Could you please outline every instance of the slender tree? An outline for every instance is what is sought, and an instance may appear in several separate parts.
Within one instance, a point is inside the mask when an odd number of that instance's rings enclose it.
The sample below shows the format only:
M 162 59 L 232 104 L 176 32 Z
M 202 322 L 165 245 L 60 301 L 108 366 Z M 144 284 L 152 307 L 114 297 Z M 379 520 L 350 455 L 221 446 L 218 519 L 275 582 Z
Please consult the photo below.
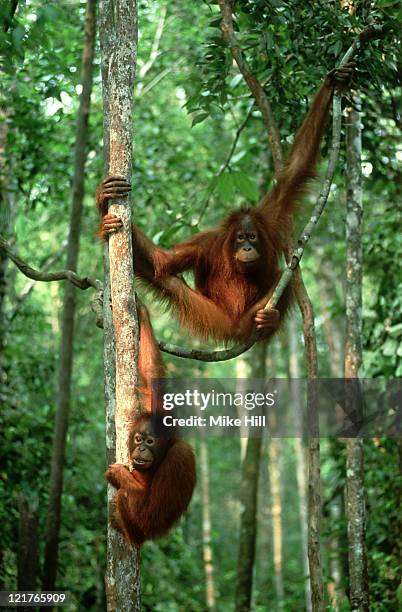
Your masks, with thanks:
M 305 448 L 301 437 L 302 433 L 302 407 L 300 377 L 300 367 L 298 355 L 297 329 L 296 320 L 292 317 L 289 321 L 289 343 L 290 347 L 289 364 L 289 375 L 291 379 L 292 401 L 297 432 L 294 442 L 296 458 L 296 473 L 298 489 L 299 518 L 302 549 L 302 556 L 304 575 L 306 577 L 305 586 L 305 606 L 307 612 L 312 612 L 310 581 L 307 578 L 309 574 L 307 520 L 307 466 Z
M 304 289 L 300 286 L 298 298 L 300 308 L 303 313 L 303 327 L 308 376 L 307 397 L 308 421 L 308 526 L 307 530 L 308 538 L 308 553 L 311 593 L 311 605 L 313 612 L 322 612 L 324 608 L 324 591 L 320 541 L 321 533 L 322 500 L 321 491 L 320 454 L 320 445 L 317 409 L 317 392 L 316 381 L 318 374 L 318 367 L 314 312 L 312 303 Z
M 30 590 L 35 591 L 37 584 L 38 554 L 38 527 L 39 519 L 37 509 L 37 504 L 30 502 L 22 493 L 19 502 L 19 522 L 18 545 L 17 582 L 17 588 L 21 591 Z M 29 607 L 19 608 L 21 609 L 29 611 Z
M 8 106 L 4 90 L 0 90 L 0 223 L 1 233 L 9 240 L 12 236 L 13 221 L 16 214 L 16 201 L 15 194 L 9 186 L 10 184 L 9 178 L 13 173 L 14 159 L 8 150 L 9 130 L 9 123 L 8 118 L 12 110 Z M 0 385 L 5 384 L 6 379 L 6 375 L 4 371 L 4 350 L 7 326 L 6 307 L 6 299 L 9 292 L 8 258 L 6 254 L 0 250 Z M 3 29 L 5 33 L 9 30 L 18 4 L 17 0 L 13 0 L 10 5 L 8 15 L 6 8 L 3 23 Z M 0 57 L 0 78 L 5 68 L 3 59 Z
M 9 240 L 11 236 L 12 220 L 13 212 L 15 215 L 15 204 L 14 197 L 7 187 L 7 176 L 12 172 L 12 161 L 7 154 L 8 127 L 7 118 L 8 113 L 1 103 L 0 112 L 0 226 L 2 234 Z M 6 254 L 0 250 L 0 383 L 4 385 L 6 378 L 4 368 L 4 349 L 7 326 L 6 307 L 6 300 L 9 289 L 9 280 L 7 272 L 8 264 L 8 259 Z M 0 67 L 0 76 L 1 74 L 1 65 Z
M 236 393 L 245 393 L 247 386 L 247 361 L 243 356 L 239 356 L 236 360 L 235 368 L 236 376 Z M 241 463 L 243 462 L 245 457 L 247 445 L 247 427 L 242 425 L 240 428 L 240 459 Z M 239 407 L 238 412 L 238 416 L 241 417 L 241 407 Z
M 214 575 L 213 552 L 211 542 L 211 519 L 210 496 L 210 483 L 209 472 L 208 449 L 208 442 L 206 436 L 202 434 L 201 441 L 200 466 L 202 490 L 202 530 L 203 556 L 206 586 L 206 604 L 209 612 L 214 612 L 216 609 L 216 605 L 214 579 Z
M 277 603 L 279 608 L 284 598 L 283 567 L 283 536 L 282 513 L 281 478 L 281 453 L 282 447 L 281 440 L 277 438 L 273 438 L 270 442 L 268 452 L 270 484 L 270 489 L 272 520 L 273 555 L 274 569 L 274 578 Z
M 52 450 L 49 499 L 46 526 L 43 586 L 44 590 L 54 590 L 57 572 L 62 489 L 63 483 L 65 449 L 69 418 L 74 334 L 74 325 L 76 302 L 76 288 L 70 283 L 66 283 L 64 292 L 59 365 L 57 407 L 55 421 Z M 84 194 L 85 164 L 87 155 L 88 123 L 92 85 L 93 60 L 96 29 L 96 0 L 87 0 L 85 20 L 85 39 L 82 63 L 82 90 L 77 118 L 74 157 L 74 169 L 71 212 L 67 250 L 67 269 L 76 271 L 78 258 L 81 222 L 81 213 Z
M 256 515 L 257 505 L 259 471 L 261 457 L 262 437 L 248 437 L 246 452 L 242 467 L 240 496 L 241 500 L 241 517 L 237 575 L 235 607 L 236 612 L 247 612 L 250 608 L 252 593 L 253 573 L 255 558 L 255 548 L 257 525 Z M 262 379 L 265 375 L 266 344 L 261 343 L 253 347 L 253 363 L 255 363 L 252 374 L 254 378 Z
M 3 27 L 4 33 L 8 31 L 11 25 L 16 11 L 18 7 L 18 0 L 11 0 L 9 3 L 9 11 L 8 15 L 6 14 L 3 21 Z
M 345 379 L 357 379 L 362 362 L 362 247 L 361 243 L 363 206 L 362 198 L 361 143 L 361 115 L 357 110 L 349 109 L 347 128 L 347 162 L 346 245 L 347 249 L 345 294 L 346 300 L 345 371 Z M 349 554 L 350 602 L 352 612 L 365 612 L 369 610 L 368 576 L 367 569 L 367 555 L 365 537 L 365 526 L 366 518 L 363 455 L 363 443 L 361 438 L 348 438 L 346 443 L 347 449 L 346 484 L 346 511 L 348 526 Z M 349 415 L 358 411 L 356 384 L 347 387 L 346 398 L 346 410 Z
M 137 365 L 138 347 L 138 325 L 133 284 L 133 262 L 131 232 L 131 218 L 129 197 L 109 203 L 109 211 L 120 216 L 124 223 L 124 228 L 110 237 L 108 246 L 105 246 L 104 268 L 105 272 L 104 321 L 104 347 L 107 457 L 109 463 L 129 463 L 127 440 L 130 423 L 137 408 L 136 390 L 138 379 Z M 106 162 L 105 169 L 107 174 L 119 175 L 131 180 L 132 158 L 132 128 L 133 88 L 137 55 L 137 5 L 135 0 L 102 0 L 100 30 L 104 116 L 104 142 Z M 110 524 L 114 491 L 113 487 L 108 486 L 108 518 L 106 587 L 107 607 L 108 612 L 132 612 L 140 610 L 139 549 L 129 545 Z M 110 298 L 113 305 L 112 312 L 110 308 Z

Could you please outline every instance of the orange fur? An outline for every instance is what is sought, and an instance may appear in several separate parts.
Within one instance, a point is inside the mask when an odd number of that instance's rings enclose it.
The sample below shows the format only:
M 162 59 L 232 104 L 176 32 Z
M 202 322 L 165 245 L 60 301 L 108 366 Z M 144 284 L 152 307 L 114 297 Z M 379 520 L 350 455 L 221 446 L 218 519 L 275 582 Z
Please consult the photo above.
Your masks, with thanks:
M 196 481 L 195 459 L 192 448 L 185 442 L 176 438 L 166 440 L 166 453 L 160 464 L 152 471 L 142 473 L 136 471 L 130 472 L 127 467 L 120 465 L 111 465 L 106 472 L 106 478 L 118 490 L 114 499 L 114 510 L 112 518 L 112 524 L 131 544 L 140 545 L 146 540 L 157 538 L 166 534 L 185 512 L 191 500 Z M 148 414 L 143 414 L 133 422 L 133 433 L 140 421 L 153 418 Z
M 161 298 L 166 301 L 178 316 L 181 325 L 203 339 L 213 339 L 226 342 L 232 339 L 239 341 L 247 340 L 255 327 L 254 318 L 257 310 L 264 307 L 280 276 L 279 261 L 291 228 L 294 205 L 300 199 L 310 179 L 314 177 L 320 142 L 326 124 L 333 92 L 332 84 L 327 80 L 316 95 L 307 117 L 297 135 L 286 166 L 279 176 L 277 183 L 256 208 L 244 208 L 230 214 L 219 227 L 197 234 L 187 241 L 168 251 L 156 246 L 134 225 L 133 232 L 136 274 Z M 262 249 L 258 268 L 247 274 L 238 272 L 233 262 L 233 238 L 243 217 L 250 217 L 256 228 Z M 282 322 L 293 298 L 292 283 L 277 304 Z M 191 288 L 179 275 L 188 269 L 194 272 L 195 289 Z M 276 328 L 264 330 L 262 335 L 267 338 L 275 334 Z
M 150 321 L 148 312 L 146 308 L 143 304 L 139 303 L 138 310 L 140 329 L 139 371 L 140 377 L 140 387 L 138 390 L 142 397 L 142 403 L 143 409 L 147 412 L 151 412 L 153 401 L 155 406 L 159 405 L 159 398 L 156 397 L 152 400 L 153 391 L 158 391 L 158 396 L 164 386 L 160 383 L 155 390 L 155 387 L 152 383 L 156 381 L 162 381 L 165 377 L 165 369 L 160 350 L 156 341 Z
M 190 503 L 196 480 L 195 460 L 192 448 L 185 442 L 175 437 L 156 440 L 163 455 L 163 459 L 148 471 L 142 472 L 136 471 L 130 472 L 126 466 L 118 464 L 110 465 L 104 476 L 117 490 L 114 500 L 114 509 L 111 523 L 131 544 L 140 545 L 146 540 L 163 536 L 183 514 Z M 146 308 L 142 304 L 139 308 L 140 332 L 140 352 L 139 367 L 145 413 L 134 419 L 129 436 L 129 444 L 130 456 L 134 448 L 134 436 L 140 424 L 152 418 L 150 413 L 152 405 L 152 380 L 165 378 L 164 365 L 152 329 Z M 156 402 L 161 401 L 158 395 Z
M 286 165 L 280 174 L 277 183 L 255 208 L 244 208 L 230 214 L 219 227 L 199 233 L 170 251 L 157 247 L 134 225 L 133 236 L 135 259 L 134 264 L 135 272 L 157 296 L 166 302 L 178 317 L 181 325 L 203 339 L 212 339 L 226 342 L 230 340 L 243 341 L 248 340 L 256 324 L 254 318 L 258 310 L 264 307 L 275 287 L 280 275 L 279 261 L 292 225 L 292 216 L 296 202 L 301 198 L 310 179 L 314 178 L 320 143 L 328 117 L 335 82 L 338 77 L 336 71 L 328 76 L 313 100 L 309 113 L 297 134 Z M 239 271 L 234 259 L 234 238 L 244 217 L 250 218 L 254 225 L 261 249 L 259 262 L 247 271 Z M 262 337 L 268 338 L 273 335 L 287 312 L 292 301 L 293 292 L 291 283 L 276 307 L 280 314 L 280 321 L 262 330 Z M 189 270 L 194 272 L 195 289 L 191 288 L 179 274 Z M 105 215 L 105 195 L 101 188 L 97 195 L 98 209 Z

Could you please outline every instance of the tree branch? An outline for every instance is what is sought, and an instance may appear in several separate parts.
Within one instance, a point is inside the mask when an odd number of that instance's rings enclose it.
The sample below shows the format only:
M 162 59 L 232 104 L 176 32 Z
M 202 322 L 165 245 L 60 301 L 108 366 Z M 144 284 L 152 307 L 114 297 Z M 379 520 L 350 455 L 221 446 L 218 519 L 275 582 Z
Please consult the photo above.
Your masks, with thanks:
M 162 6 L 158 24 L 148 60 L 140 67 L 139 72 L 139 78 L 142 80 L 146 75 L 152 67 L 156 60 L 158 56 L 160 42 L 163 32 L 166 18 L 167 10 L 167 6 Z M 139 92 L 142 90 L 139 88 Z
M 4 32 L 8 32 L 9 29 L 11 25 L 16 11 L 18 6 L 18 0 L 11 0 L 10 10 L 9 15 L 5 17 L 4 22 L 3 28 Z
M 166 68 L 158 74 L 146 85 L 137 93 L 137 97 L 143 97 L 154 87 L 170 73 L 178 69 L 178 68 L 183 62 L 183 60 L 179 60 L 174 67 L 168 67 Z
M 19 269 L 25 276 L 36 281 L 49 282 L 64 280 L 68 281 L 80 289 L 84 290 L 92 287 L 98 290 L 102 287 L 102 282 L 92 277 L 80 277 L 74 272 L 70 270 L 63 270 L 56 272 L 41 272 L 31 267 L 17 255 L 13 251 L 7 241 L 0 234 L 0 249 Z
M 255 339 L 252 339 L 248 344 L 235 346 L 229 349 L 217 351 L 212 350 L 208 351 L 200 349 L 187 348 L 164 342 L 159 342 L 159 348 L 166 353 L 179 357 L 207 362 L 214 362 L 225 361 L 236 357 L 243 353 L 253 346 Z
M 261 85 L 251 70 L 241 50 L 233 29 L 233 22 L 231 4 L 228 0 L 218 0 L 219 5 L 222 17 L 221 27 L 224 39 L 229 48 L 232 55 L 252 94 L 259 109 L 260 109 L 267 132 L 270 146 L 272 153 L 274 166 L 277 173 L 283 168 L 283 154 L 280 140 L 280 136 L 270 104 Z
M 16 298 L 14 306 L 11 312 L 8 317 L 8 321 L 11 323 L 18 314 L 22 303 L 25 301 L 32 291 L 37 281 L 32 279 L 26 283 L 26 284 Z M 61 247 L 58 252 L 55 253 L 48 257 L 41 268 L 41 272 L 42 274 L 47 271 L 58 261 L 59 261 L 65 252 L 67 244 L 67 240 L 64 240 Z

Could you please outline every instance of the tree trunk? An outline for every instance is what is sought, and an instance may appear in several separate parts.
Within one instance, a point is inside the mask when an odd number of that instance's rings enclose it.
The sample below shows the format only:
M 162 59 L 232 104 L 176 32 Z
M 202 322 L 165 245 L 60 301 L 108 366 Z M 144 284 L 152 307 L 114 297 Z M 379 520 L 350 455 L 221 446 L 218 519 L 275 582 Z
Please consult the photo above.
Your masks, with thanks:
M 236 393 L 240 393 L 242 394 L 246 393 L 247 385 L 247 364 L 246 360 L 243 356 L 239 356 L 236 360 L 235 368 L 236 376 Z M 245 457 L 247 445 L 247 431 L 245 426 L 241 425 L 240 430 L 240 462 L 243 463 Z M 241 417 L 241 408 L 239 405 L 238 410 L 238 416 Z
M 252 584 L 255 555 L 256 528 L 257 522 L 256 516 L 257 506 L 258 482 L 262 442 L 262 436 L 248 438 L 245 458 L 242 467 L 240 496 L 242 509 L 241 516 L 238 562 L 235 604 L 235 612 L 248 612 L 250 609 L 252 593 Z M 253 361 L 256 365 L 253 369 L 252 374 L 254 378 L 264 378 L 265 372 L 266 344 L 260 343 L 253 348 Z
M 328 554 L 329 558 L 329 574 L 330 578 L 327 583 L 327 591 L 330 603 L 334 610 L 339 610 L 339 605 L 345 597 L 345 594 L 341 584 L 342 582 L 342 574 L 341 553 L 340 538 L 336 535 L 332 535 L 327 541 Z M 330 502 L 329 509 L 329 519 L 332 524 L 338 525 L 341 516 L 342 502 L 341 496 L 337 496 Z
M 352 109 L 348 113 L 347 138 L 347 167 L 346 242 L 347 250 L 345 294 L 346 298 L 345 376 L 346 379 L 357 379 L 362 361 L 361 337 L 362 333 L 362 256 L 361 239 L 362 197 L 361 148 L 361 117 L 359 112 Z M 367 569 L 367 555 L 365 537 L 365 526 L 366 518 L 363 457 L 363 441 L 358 438 L 348 438 L 347 443 L 346 496 L 346 513 L 348 525 L 350 597 L 351 611 L 356 612 L 365 612 L 369 610 L 368 576 Z M 357 409 L 354 400 L 354 393 L 348 388 L 346 400 L 346 410 L 348 414 Z
M 319 297 L 323 322 L 323 329 L 328 348 L 329 368 L 331 377 L 337 379 L 342 377 L 343 362 L 342 341 L 342 337 L 339 328 L 332 318 L 332 314 L 329 307 L 329 295 L 331 278 L 324 265 L 321 269 L 322 275 L 319 281 Z M 328 549 L 329 563 L 329 578 L 327 582 L 327 591 L 330 603 L 335 610 L 339 610 L 339 603 L 344 597 L 341 587 L 341 582 L 342 570 L 340 560 L 340 550 L 339 535 L 333 534 L 326 540 L 326 545 Z M 337 522 L 340 514 L 341 501 L 338 496 L 329 501 L 329 513 L 331 518 L 331 522 Z M 343 418 L 343 410 L 337 403 L 335 409 L 340 425 Z
M 104 260 L 105 268 L 104 321 L 105 342 L 104 347 L 107 457 L 109 462 L 129 463 L 127 441 L 130 424 L 137 408 L 136 390 L 138 378 L 137 365 L 139 333 L 133 284 L 133 264 L 130 203 L 127 197 L 110 203 L 109 212 L 120 215 L 125 228 L 110 237 Z M 132 157 L 132 127 L 133 89 L 137 51 L 137 5 L 135 0 L 102 0 L 100 36 L 102 57 L 102 74 L 104 117 L 104 144 L 106 155 L 106 174 L 123 176 L 131 181 Z M 107 612 L 132 612 L 140 610 L 139 549 L 128 544 L 115 529 L 110 526 L 114 488 L 108 485 L 108 518 L 106 586 Z M 109 295 L 113 305 L 112 314 L 109 305 Z
M 299 434 L 295 437 L 296 467 L 296 471 L 298 491 L 300 530 L 301 535 L 302 549 L 303 572 L 306 578 L 309 574 L 308 549 L 307 520 L 307 465 L 304 445 L 301 437 L 302 431 L 302 412 L 300 384 L 300 367 L 298 357 L 297 326 L 294 316 L 289 321 L 289 344 L 290 348 L 289 371 L 290 378 L 292 379 L 292 400 L 294 408 L 295 420 Z M 307 578 L 305 581 L 305 604 L 307 612 L 312 611 L 310 582 Z
M 52 450 L 49 501 L 46 526 L 43 590 L 54 590 L 55 586 L 57 570 L 61 506 L 66 438 L 68 428 L 73 352 L 75 305 L 75 287 L 70 283 L 65 283 L 59 364 L 58 395 Z M 82 206 L 84 191 L 85 165 L 87 154 L 88 124 L 92 83 L 93 60 L 96 29 L 96 0 L 87 0 L 85 23 L 85 40 L 82 63 L 82 91 L 77 119 L 74 158 L 74 169 L 70 225 L 67 252 L 67 269 L 76 271 L 78 257 Z
M 281 487 L 281 473 L 280 464 L 281 446 L 280 439 L 271 439 L 269 445 L 269 470 L 272 506 L 272 521 L 273 555 L 275 578 L 275 586 L 278 610 L 280 608 L 284 598 L 283 569 L 283 547 L 282 510 Z
M 14 237 L 13 223 L 16 213 L 17 204 L 15 195 L 16 191 L 13 184 L 13 178 L 15 161 L 14 157 L 8 150 L 9 124 L 7 119 L 11 111 L 6 105 L 6 102 L 2 96 L 0 103 L 0 232 L 7 240 L 11 241 Z M 6 300 L 13 294 L 13 285 L 10 281 L 11 274 L 8 271 L 8 256 L 2 251 L 0 251 L 0 387 L 7 384 L 7 373 L 5 368 L 4 355 L 4 350 L 6 343 L 6 336 L 9 322 L 6 310 Z M 0 62 L 0 79 L 4 68 Z
M 37 511 L 30 508 L 28 501 L 24 496 L 21 496 L 19 507 L 19 529 L 18 552 L 17 587 L 18 591 L 36 591 L 38 552 L 38 516 Z M 32 611 L 32 607 L 23 606 L 18 608 L 21 611 Z
M 214 612 L 216 608 L 214 578 L 213 553 L 211 543 L 211 527 L 210 504 L 209 475 L 208 450 L 208 442 L 205 436 L 201 436 L 201 446 L 200 465 L 202 485 L 202 528 L 203 550 L 203 556 L 206 585 L 206 603 L 208 612 Z
M 8 280 L 7 276 L 8 258 L 6 254 L 0 251 L 0 386 L 6 385 L 6 376 L 4 358 L 4 350 L 6 339 L 7 322 L 6 313 L 6 300 L 8 289 Z M 9 221 L 10 215 L 4 177 L 0 175 L 0 224 L 2 233 L 8 238 L 9 236 Z M 0 142 L 1 144 L 3 126 L 1 124 L 3 119 L 0 109 Z M 0 143 L 0 162 L 3 162 L 1 147 Z
M 318 375 L 316 337 L 315 332 L 313 307 L 297 270 L 295 276 L 297 291 L 297 297 L 303 317 L 303 327 L 308 375 L 308 425 L 309 431 L 308 460 L 308 553 L 310 574 L 311 596 L 311 603 L 313 612 L 322 612 L 324 608 L 324 591 L 320 544 L 322 504 L 320 470 L 320 447 L 317 408 L 316 385 L 315 380 Z

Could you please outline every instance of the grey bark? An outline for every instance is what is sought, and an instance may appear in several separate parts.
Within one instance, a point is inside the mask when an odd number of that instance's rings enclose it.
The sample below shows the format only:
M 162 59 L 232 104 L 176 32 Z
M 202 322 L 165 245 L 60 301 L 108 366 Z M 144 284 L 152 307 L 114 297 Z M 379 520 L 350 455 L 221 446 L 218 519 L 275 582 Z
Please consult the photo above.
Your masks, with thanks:
M 346 300 L 345 370 L 345 378 L 358 378 L 362 362 L 362 247 L 361 243 L 363 206 L 362 201 L 361 142 L 361 117 L 358 111 L 351 109 L 348 114 L 347 135 L 347 162 L 346 243 L 347 250 L 345 296 Z M 365 505 L 364 470 L 363 441 L 358 438 L 348 438 L 347 443 L 346 496 L 346 512 L 348 527 L 349 557 L 350 603 L 352 612 L 365 612 L 369 610 L 367 559 L 365 536 L 366 510 Z M 354 410 L 357 406 L 351 405 L 346 407 L 347 412 Z M 349 399 L 353 405 L 353 393 L 349 393 Z
M 69 417 L 73 351 L 76 298 L 74 286 L 70 283 L 65 283 L 64 294 L 59 365 L 57 406 L 52 448 L 49 501 L 46 524 L 43 590 L 54 590 L 57 572 L 59 537 L 61 517 L 61 499 L 63 484 L 65 448 Z M 96 26 L 96 0 L 87 0 L 85 23 L 85 40 L 83 52 L 81 80 L 83 86 L 77 118 L 74 157 L 74 169 L 71 212 L 67 250 L 67 268 L 76 272 L 78 259 L 82 204 L 84 195 L 85 165 L 87 154 L 88 124 L 92 86 L 92 73 Z
M 324 608 L 324 591 L 320 541 L 321 527 L 322 504 L 320 470 L 320 450 L 319 429 L 317 410 L 316 386 L 315 381 L 318 375 L 317 353 L 313 306 L 303 284 L 300 284 L 297 294 L 298 303 L 303 315 L 303 328 L 308 379 L 308 392 L 307 396 L 308 414 L 308 429 L 311 436 L 308 442 L 308 552 L 310 575 L 311 599 L 311 607 L 314 612 L 322 612 Z M 298 270 L 296 270 L 295 277 L 296 285 L 300 283 Z
M 110 237 L 109 244 L 105 249 L 104 348 L 107 458 L 109 462 L 128 463 L 127 437 L 131 421 L 137 408 L 136 388 L 137 384 L 138 325 L 133 282 L 133 263 L 131 233 L 131 215 L 129 198 L 112 201 L 109 205 L 109 212 L 120 215 L 125 228 Z M 101 5 L 101 19 L 100 36 L 102 59 L 102 75 L 104 114 L 104 142 L 106 157 L 106 174 L 121 175 L 131 181 L 132 159 L 132 126 L 133 90 L 137 53 L 137 5 L 135 0 L 102 0 Z M 140 610 L 139 549 L 130 546 L 110 524 L 110 519 L 113 508 L 112 504 L 115 490 L 108 484 L 108 518 L 106 586 L 107 612 L 131 612 Z M 112 314 L 109 307 L 109 294 L 113 305 Z

